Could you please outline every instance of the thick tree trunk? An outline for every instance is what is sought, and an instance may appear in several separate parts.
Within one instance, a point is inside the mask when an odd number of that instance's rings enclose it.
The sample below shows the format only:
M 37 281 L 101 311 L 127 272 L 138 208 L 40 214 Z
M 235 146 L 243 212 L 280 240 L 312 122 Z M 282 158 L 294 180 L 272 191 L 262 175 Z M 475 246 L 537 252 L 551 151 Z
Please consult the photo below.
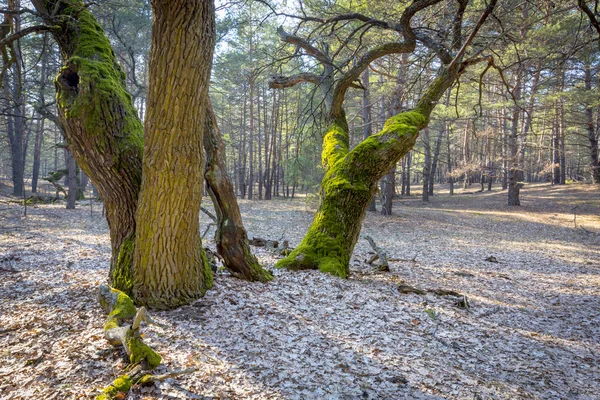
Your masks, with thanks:
M 60 120 L 65 129 L 65 134 L 70 149 L 80 166 L 91 179 L 102 197 L 110 230 L 112 253 L 110 279 L 115 287 L 128 292 L 131 288 L 131 263 L 135 230 L 135 213 L 141 178 L 141 164 L 143 144 L 143 129 L 125 85 L 125 76 L 116 59 L 109 41 L 99 24 L 82 1 L 34 0 L 34 5 L 45 18 L 46 22 L 60 28 L 52 32 L 60 48 L 65 64 L 56 80 L 57 102 Z M 56 25 L 56 19 L 49 16 L 49 10 L 57 16 L 62 16 L 60 25 Z
M 348 129 L 344 115 L 330 117 L 333 121 L 324 138 L 322 160 L 326 172 L 320 187 L 321 200 L 312 224 L 300 245 L 287 257 L 276 264 L 277 268 L 302 269 L 317 269 L 342 277 L 348 277 L 350 258 L 357 240 L 368 205 L 377 188 L 377 182 L 414 146 L 420 130 L 426 127 L 435 104 L 457 76 L 456 70 L 442 72 L 440 76 L 434 80 L 419 102 L 414 110 L 403 112 L 389 119 L 380 133 L 369 137 L 350 151 L 348 147 Z
M 226 169 L 225 149 L 218 130 L 214 113 L 209 104 L 203 141 L 206 154 L 206 169 L 204 174 L 207 184 L 208 192 L 213 202 L 217 216 L 217 230 L 215 237 L 218 252 L 223 258 L 225 266 L 236 276 L 252 281 L 266 282 L 272 278 L 271 274 L 262 268 L 250 250 L 246 231 L 244 227 L 231 182 L 227 176 Z
M 171 308 L 186 304 L 202 296 L 212 284 L 212 274 L 202 246 L 199 228 L 199 217 L 202 194 L 204 164 L 202 147 L 208 101 L 208 90 L 215 36 L 214 6 L 212 0 L 179 0 L 175 1 L 151 0 L 154 18 L 149 74 L 142 183 L 136 219 L 138 223 L 135 243 L 133 293 L 135 302 L 157 308 Z

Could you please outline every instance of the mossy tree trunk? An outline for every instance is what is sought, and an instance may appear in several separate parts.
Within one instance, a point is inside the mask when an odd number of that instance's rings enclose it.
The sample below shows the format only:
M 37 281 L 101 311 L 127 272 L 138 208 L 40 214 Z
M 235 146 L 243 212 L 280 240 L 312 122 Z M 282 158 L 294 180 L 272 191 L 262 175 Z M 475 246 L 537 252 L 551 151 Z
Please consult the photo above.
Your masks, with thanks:
M 223 257 L 225 266 L 236 276 L 252 281 L 266 282 L 272 279 L 272 275 L 261 267 L 256 258 L 251 252 L 248 242 L 247 233 L 243 225 L 233 186 L 226 173 L 225 149 L 221 138 L 212 108 L 209 103 L 207 110 L 206 127 L 204 134 L 203 142 L 206 155 L 206 167 L 204 175 L 207 185 L 208 192 L 213 202 L 217 216 L 217 229 L 215 237 L 218 253 Z
M 33 0 L 34 5 L 47 24 L 57 28 L 52 32 L 60 47 L 65 63 L 56 81 L 60 126 L 64 128 L 67 141 L 79 165 L 94 184 L 104 201 L 111 236 L 112 256 L 109 280 L 114 287 L 133 296 L 133 265 L 136 234 L 136 214 L 141 185 L 144 130 L 125 85 L 125 76 L 116 59 L 109 42 L 101 27 L 81 0 Z M 180 213 L 178 207 L 188 207 L 178 203 L 179 199 L 198 202 L 203 171 L 201 152 L 202 137 L 197 135 L 204 127 L 205 96 L 188 86 L 202 80 L 206 86 L 206 77 L 197 78 L 198 68 L 204 65 L 206 75 L 210 69 L 211 44 L 207 43 L 213 40 L 210 3 L 200 5 L 188 3 L 190 9 L 202 9 L 201 14 L 209 20 L 198 24 L 198 13 L 181 12 L 181 20 L 173 19 L 174 11 L 159 9 L 166 21 L 159 29 L 173 30 L 158 33 L 164 37 L 163 47 L 170 51 L 161 56 L 160 68 L 154 70 L 155 77 L 158 71 L 164 85 L 167 75 L 177 75 L 170 81 L 176 88 L 172 95 L 163 100 L 156 100 L 157 94 L 170 92 L 162 86 L 154 84 L 154 106 L 161 106 L 154 113 L 148 128 L 158 131 L 164 126 L 173 127 L 180 147 L 186 152 L 179 154 L 175 147 L 168 151 L 158 145 L 159 137 L 153 140 L 152 149 L 166 152 L 161 157 L 148 160 L 148 168 L 155 167 L 147 184 L 155 186 L 157 180 L 173 179 L 172 186 L 165 193 L 156 194 L 154 209 L 163 218 L 162 222 L 145 226 L 144 248 L 157 252 L 152 245 L 153 235 L 159 235 L 158 229 L 165 229 L 169 232 L 179 228 L 194 236 L 169 252 L 180 252 L 182 246 L 190 245 L 185 251 L 191 251 L 198 260 L 191 269 L 173 264 L 174 257 L 165 256 L 165 246 L 175 243 L 177 239 L 162 239 L 155 243 L 161 247 L 161 258 L 169 268 L 162 271 L 162 276 L 154 276 L 145 270 L 147 264 L 142 264 L 138 270 L 143 277 L 138 284 L 138 294 L 143 292 L 142 286 L 147 279 L 153 285 L 165 283 L 174 297 L 180 292 L 173 288 L 171 278 L 177 276 L 178 281 L 193 282 L 194 289 L 183 288 L 181 303 L 198 297 L 210 283 L 210 277 L 204 269 L 204 257 L 198 249 L 202 244 L 196 239 L 198 212 L 190 209 L 185 215 Z M 196 25 L 178 41 L 172 41 L 171 35 L 181 32 L 179 22 Z M 176 163 L 187 163 L 190 158 L 194 160 L 187 171 L 180 170 L 175 174 Z M 151 218 L 151 205 L 146 204 L 142 218 Z M 190 271 L 197 276 L 190 280 L 185 274 Z M 188 83 L 181 80 L 188 76 L 196 78 Z M 176 216 L 171 219 L 165 213 L 167 209 Z M 156 2 L 157 7 L 167 7 L 165 2 Z M 205 40 L 200 51 L 196 41 Z M 177 260 L 189 259 L 182 254 L 177 256 Z M 146 197 L 148 203 L 152 198 L 148 191 Z M 193 58 L 177 59 L 175 55 Z M 179 191 L 192 190 L 192 195 Z M 197 134 L 191 139 L 190 130 Z M 181 2 L 176 9 L 186 6 Z M 199 145 L 189 146 L 192 141 Z
M 324 138 L 322 162 L 326 172 L 321 184 L 320 194 L 321 201 L 310 228 L 300 245 L 287 257 L 277 263 L 276 267 L 294 269 L 318 269 L 344 278 L 348 276 L 350 258 L 358 238 L 366 211 L 377 188 L 377 182 L 414 146 L 420 130 L 427 126 L 431 112 L 442 94 L 451 86 L 458 74 L 458 66 L 442 72 L 427 90 L 415 109 L 401 113 L 387 120 L 382 131 L 366 139 L 351 151 L 348 150 L 348 130 L 343 113 L 336 117 L 330 117 L 334 120 Z
M 141 179 L 141 165 L 143 145 L 143 127 L 137 116 L 131 97 L 126 90 L 125 75 L 118 63 L 109 41 L 98 22 L 81 0 L 33 0 L 34 4 L 47 23 L 56 27 L 52 34 L 59 45 L 65 64 L 56 79 L 57 103 L 60 123 L 65 129 L 65 134 L 70 150 L 81 167 L 94 183 L 105 204 L 106 216 L 110 230 L 112 253 L 110 279 L 115 287 L 128 292 L 131 287 L 131 250 L 136 227 L 135 214 Z
M 133 296 L 138 303 L 157 308 L 169 308 L 188 303 L 202 296 L 212 282 L 212 274 L 202 246 L 199 228 L 199 217 L 202 192 L 204 164 L 202 146 L 208 100 L 208 88 L 215 37 L 214 6 L 212 0 L 152 0 L 154 19 L 149 69 L 149 80 L 145 134 L 142 187 L 139 198 L 134 263 Z

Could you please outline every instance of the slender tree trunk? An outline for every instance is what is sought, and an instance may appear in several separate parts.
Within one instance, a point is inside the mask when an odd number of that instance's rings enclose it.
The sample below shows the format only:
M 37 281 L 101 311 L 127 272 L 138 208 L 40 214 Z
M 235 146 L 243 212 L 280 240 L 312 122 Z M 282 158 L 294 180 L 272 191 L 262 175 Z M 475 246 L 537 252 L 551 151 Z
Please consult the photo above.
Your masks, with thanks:
M 600 167 L 597 126 L 594 123 L 594 114 L 592 104 L 587 104 L 585 110 L 588 138 L 590 145 L 590 166 L 592 181 L 597 184 L 600 184 Z M 592 75 L 590 62 L 585 65 L 585 90 L 591 93 L 592 89 Z
M 369 72 L 369 68 L 366 68 L 363 72 L 361 78 L 364 89 L 362 95 L 362 106 L 363 128 L 363 140 L 365 140 L 372 135 L 373 130 L 372 123 L 372 107 L 370 99 L 370 91 Z M 367 208 L 369 212 L 377 212 L 376 206 L 375 195 Z
M 509 139 L 510 163 L 510 169 L 508 173 L 508 206 L 520 206 L 520 190 L 522 186 L 520 179 L 523 169 L 518 133 L 519 133 L 519 118 L 521 110 L 515 105 L 512 112 L 511 129 Z M 519 69 L 516 76 L 515 88 L 513 93 L 516 100 L 519 101 L 521 98 L 521 77 L 522 71 Z
M 216 122 L 216 118 L 209 104 L 205 133 L 203 140 L 206 157 L 206 169 L 204 174 L 207 184 L 207 188 L 214 205 L 218 223 L 215 238 L 218 253 L 222 256 L 226 267 L 236 276 L 252 281 L 266 282 L 272 278 L 271 274 L 262 268 L 250 250 L 246 232 L 235 196 L 232 185 L 226 173 L 225 149 Z
M 253 71 L 251 74 L 249 85 L 250 86 L 249 93 L 249 138 L 248 142 L 249 146 L 249 165 L 248 188 L 248 193 L 247 191 L 248 200 L 253 200 L 254 173 L 254 149 L 254 105 L 254 82 Z M 250 52 L 253 50 L 251 45 Z
M 257 89 L 257 102 L 256 100 L 257 108 L 257 124 L 258 130 L 257 135 L 258 141 L 257 145 L 258 155 L 258 166 L 259 170 L 258 175 L 258 180 L 259 200 L 263 200 L 263 175 L 262 152 L 262 147 L 260 129 L 261 131 L 261 111 L 260 104 L 261 106 L 260 95 L 260 85 Z
M 208 90 L 215 36 L 214 3 L 210 0 L 151 0 L 154 15 L 149 74 L 142 183 L 137 214 L 138 225 L 135 244 L 133 294 L 138 303 L 157 308 L 171 308 L 186 304 L 202 296 L 212 284 L 212 274 L 203 249 L 199 229 L 199 217 L 202 194 L 204 164 L 202 147 L 208 103 Z
M 553 127 L 552 150 L 553 174 L 553 184 L 560 185 L 560 149 L 559 145 L 560 141 L 559 115 L 558 106 L 559 105 L 555 104 L 554 116 Z
M 432 161 L 431 164 L 431 169 L 428 190 L 428 194 L 433 197 L 434 185 L 434 181 L 437 170 L 438 162 L 442 144 L 442 140 L 444 136 L 442 131 L 437 134 L 436 143 Z
M 45 119 L 42 115 L 39 122 L 37 125 L 34 148 L 34 155 L 32 177 L 32 193 L 37 193 L 37 186 L 39 177 L 41 150 L 45 125 Z M 45 107 L 45 96 L 47 72 L 47 67 L 48 59 L 47 54 L 48 34 L 45 32 L 42 44 L 41 65 L 39 95 L 39 100 L 42 107 Z
M 38 192 L 37 188 L 38 184 L 40 169 L 41 154 L 41 150 L 43 139 L 45 120 L 42 116 L 37 125 L 36 130 L 36 134 L 34 148 L 33 166 L 32 175 L 32 193 L 36 193 Z
M 405 195 L 407 196 L 411 196 L 411 173 L 412 155 L 412 151 L 411 153 L 410 150 L 406 156 L 406 168 Z
M 422 189 L 422 202 L 429 202 L 429 185 L 431 161 L 430 141 L 429 134 L 429 128 L 425 128 L 422 132 L 422 137 L 424 148 L 424 160 L 422 174 L 423 174 Z
M 65 150 L 65 155 L 68 173 L 67 176 L 67 183 L 68 191 L 67 202 L 66 209 L 75 209 L 75 203 L 77 199 L 78 188 L 76 172 L 77 168 L 75 159 L 69 150 Z

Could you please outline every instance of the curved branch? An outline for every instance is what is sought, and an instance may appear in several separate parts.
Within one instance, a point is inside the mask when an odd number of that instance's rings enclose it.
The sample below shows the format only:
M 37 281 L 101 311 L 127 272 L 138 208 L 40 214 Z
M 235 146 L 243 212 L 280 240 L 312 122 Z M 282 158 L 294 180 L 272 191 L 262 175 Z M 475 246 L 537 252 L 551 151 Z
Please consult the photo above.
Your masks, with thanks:
M 298 84 L 305 83 L 312 83 L 318 85 L 322 81 L 323 77 L 319 75 L 311 73 L 300 73 L 295 75 L 289 76 L 284 76 L 280 75 L 272 76 L 268 83 L 270 89 L 282 89 L 292 87 Z
M 305 50 L 307 54 L 313 57 L 320 62 L 325 65 L 333 65 L 329 57 L 324 53 L 312 45 L 306 40 L 297 36 L 285 32 L 281 25 L 277 30 L 277 34 L 280 36 L 281 40 L 287 43 L 292 44 L 296 46 Z
M 15 33 L 0 40 L 0 46 L 4 46 L 22 38 L 32 33 L 36 33 L 45 32 L 51 31 L 55 29 L 54 27 L 43 25 L 38 25 L 25 28 L 16 32 Z
M 417 30 L 414 31 L 416 40 L 435 53 L 443 64 L 448 64 L 452 61 L 452 57 L 450 53 L 442 44 L 431 37 Z
M 462 24 L 464 13 L 468 4 L 468 0 L 457 0 L 459 4 L 458 8 L 453 21 L 453 32 L 452 49 L 460 49 L 462 42 Z

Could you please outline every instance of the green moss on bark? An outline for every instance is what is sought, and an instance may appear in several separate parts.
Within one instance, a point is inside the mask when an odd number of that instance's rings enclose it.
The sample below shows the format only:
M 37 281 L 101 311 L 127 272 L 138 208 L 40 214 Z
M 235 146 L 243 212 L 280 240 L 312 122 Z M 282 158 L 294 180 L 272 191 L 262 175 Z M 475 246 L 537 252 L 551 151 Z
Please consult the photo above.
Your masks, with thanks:
M 345 155 L 344 133 L 340 126 L 334 124 L 324 137 L 323 162 L 327 170 L 321 185 L 321 201 L 311 227 L 298 247 L 292 251 L 290 255 L 277 263 L 275 268 L 302 269 L 316 269 L 344 278 L 348 276 L 350 259 L 359 234 L 366 210 L 376 190 L 378 180 L 382 177 L 414 146 L 419 130 L 427 124 L 427 117 L 418 111 L 409 111 L 388 119 L 381 132 L 368 138 L 351 151 Z
M 100 304 L 105 309 L 111 309 L 104 327 L 104 331 L 119 327 L 122 320 L 133 318 L 136 314 L 137 311 L 130 297 L 121 291 L 111 287 L 110 291 L 112 298 L 111 300 L 112 304 Z M 102 302 L 108 300 L 101 297 L 100 298 Z
M 126 346 L 130 352 L 130 364 L 136 364 L 144 360 L 147 364 L 147 369 L 151 370 L 155 368 L 160 364 L 162 359 L 160 355 L 143 342 L 142 338 L 135 332 L 130 330 L 127 335 L 126 340 Z
M 102 393 L 96 397 L 96 400 L 112 400 L 116 398 L 119 393 L 127 393 L 130 389 L 133 383 L 132 378 L 127 375 L 122 375 L 114 380 L 112 384 L 107 387 L 103 389 Z
M 132 267 L 135 244 L 135 240 L 130 238 L 124 240 L 119 251 L 116 264 L 113 268 L 112 283 L 113 287 L 129 295 L 130 295 L 133 286 Z

